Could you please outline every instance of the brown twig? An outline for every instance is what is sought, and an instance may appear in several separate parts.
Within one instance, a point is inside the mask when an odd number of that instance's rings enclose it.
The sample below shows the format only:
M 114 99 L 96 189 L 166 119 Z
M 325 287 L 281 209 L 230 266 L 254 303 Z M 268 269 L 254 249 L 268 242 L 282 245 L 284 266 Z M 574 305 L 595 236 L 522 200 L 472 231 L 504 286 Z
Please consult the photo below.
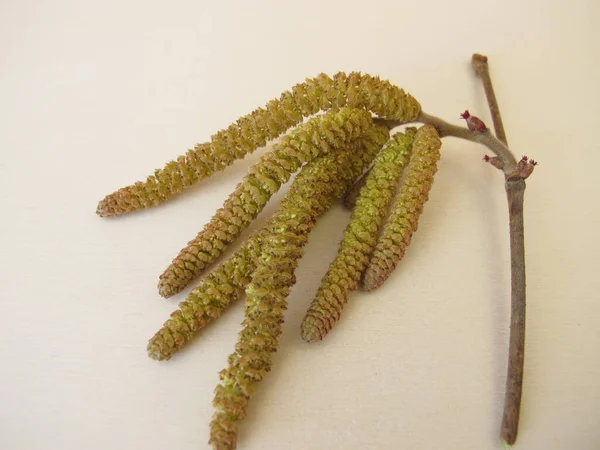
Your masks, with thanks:
M 511 320 L 508 364 L 504 408 L 501 430 L 501 437 L 507 445 L 511 445 L 517 440 L 524 368 L 525 334 L 526 324 L 526 281 L 524 239 L 524 217 L 523 210 L 524 192 L 526 187 L 525 178 L 521 176 L 513 177 L 508 176 L 505 183 L 509 212 L 510 245 L 511 255 Z M 489 71 L 488 58 L 475 53 L 472 57 L 472 66 L 482 80 L 496 134 L 499 140 L 506 144 L 507 140 L 500 112 L 494 91 Z
M 441 137 L 451 136 L 479 143 L 486 146 L 502 161 L 504 173 L 508 176 L 512 176 L 517 169 L 517 162 L 514 156 L 508 147 L 493 135 L 488 129 L 483 132 L 474 131 L 464 127 L 453 125 L 437 117 L 421 112 L 417 120 L 421 122 L 433 125 L 438 131 Z
M 507 140 L 498 104 L 493 87 L 489 71 L 488 59 L 485 55 L 475 54 L 472 57 L 472 66 L 479 77 L 481 78 L 486 96 L 490 111 L 495 132 L 498 139 L 506 145 L 507 145 Z
M 511 445 L 516 441 L 520 412 L 524 366 L 526 307 L 526 284 L 524 238 L 524 220 L 523 209 L 524 193 L 526 186 L 525 179 L 531 174 L 536 163 L 524 157 L 518 162 L 508 147 L 501 116 L 493 88 L 486 56 L 475 54 L 472 58 L 473 67 L 482 80 L 488 101 L 497 138 L 483 125 L 481 129 L 456 126 L 422 111 L 417 121 L 435 126 L 441 137 L 448 136 L 456 137 L 479 143 L 488 147 L 497 157 L 485 159 L 505 173 L 505 187 L 509 209 L 509 220 L 511 263 L 511 321 L 508 366 L 503 417 L 500 436 L 507 445 Z M 391 128 L 399 124 L 388 121 L 387 125 Z M 462 117 L 466 119 L 470 116 L 466 110 Z
M 524 240 L 524 224 L 523 203 L 526 184 L 524 178 L 512 178 L 506 180 L 505 187 L 507 195 L 509 211 L 510 244 L 511 260 L 511 310 L 509 352 L 505 396 L 501 433 L 501 437 L 508 445 L 512 445 L 516 441 L 518 430 L 524 369 L 525 334 L 526 324 L 526 282 Z
M 526 287 L 523 202 L 526 185 L 525 180 L 532 172 L 536 163 L 524 157 L 518 162 L 508 147 L 505 131 L 490 75 L 487 57 L 475 53 L 472 58 L 472 66 L 482 80 L 491 114 L 496 136 L 477 118 L 472 118 L 480 122 L 480 128 L 455 126 L 437 117 L 421 112 L 416 121 L 433 125 L 438 131 L 440 137 L 451 136 L 479 143 L 489 148 L 497 156 L 493 158 L 484 158 L 505 173 L 505 187 L 509 210 L 510 250 L 511 254 L 511 321 L 508 366 L 503 417 L 500 436 L 507 445 L 511 445 L 516 441 L 520 412 L 524 366 L 525 333 L 526 321 Z M 402 123 L 392 120 L 375 119 L 388 126 L 390 130 Z M 471 116 L 466 110 L 462 117 L 467 119 Z
M 504 408 L 501 432 L 501 437 L 508 445 L 512 445 L 517 437 L 523 379 L 525 331 L 526 290 L 523 213 L 523 202 L 525 187 L 525 180 L 531 173 L 536 162 L 527 162 L 526 157 L 517 163 L 513 155 L 505 145 L 492 135 L 488 128 L 485 132 L 474 131 L 469 129 L 452 125 L 438 118 L 422 112 L 418 120 L 434 125 L 441 136 L 452 136 L 480 143 L 486 146 L 495 153 L 499 161 L 497 167 L 505 172 L 505 187 L 509 208 L 510 249 L 511 253 L 511 322 L 509 352 Z

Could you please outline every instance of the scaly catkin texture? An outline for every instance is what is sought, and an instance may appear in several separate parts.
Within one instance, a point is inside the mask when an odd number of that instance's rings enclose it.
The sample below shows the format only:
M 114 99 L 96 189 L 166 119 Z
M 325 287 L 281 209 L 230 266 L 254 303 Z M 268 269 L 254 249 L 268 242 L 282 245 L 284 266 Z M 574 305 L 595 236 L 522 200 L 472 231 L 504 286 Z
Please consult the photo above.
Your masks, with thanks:
M 264 378 L 272 365 L 271 353 L 276 352 L 284 318 L 284 312 L 287 307 L 286 298 L 295 280 L 294 271 L 305 240 L 306 232 L 297 228 L 301 225 L 306 227 L 311 217 L 303 213 L 294 213 L 285 218 L 286 222 L 271 231 L 270 239 L 263 241 L 263 252 L 258 266 L 246 291 L 247 295 L 245 317 L 236 350 L 229 358 L 229 367 L 220 373 L 220 383 L 216 389 L 213 405 L 217 410 L 211 423 L 210 432 L 210 443 L 214 449 L 235 449 L 237 440 L 237 422 L 245 418 L 248 401 L 255 391 L 258 382 Z
M 395 190 L 410 155 L 415 129 L 409 129 L 406 134 L 398 133 L 388 142 L 382 151 L 376 158 L 364 182 L 348 225 L 336 257 L 330 266 L 322 281 L 316 296 L 311 304 L 301 325 L 301 335 L 304 340 L 311 342 L 322 339 L 339 319 L 350 293 L 356 289 L 378 239 L 380 227 L 387 213 L 394 196 Z
M 413 150 L 407 169 L 406 175 L 391 209 L 390 215 L 385 225 L 363 278 L 363 289 L 370 291 L 380 286 L 388 277 L 402 258 L 411 240 L 413 233 L 417 230 L 419 217 L 427 200 L 437 169 L 437 163 L 440 157 L 441 142 L 437 132 L 433 126 L 426 125 L 418 129 L 414 139 Z
M 282 94 L 279 99 L 270 100 L 266 106 L 242 117 L 227 128 L 213 135 L 210 142 L 200 144 L 153 174 L 144 181 L 122 188 L 107 196 L 98 204 L 97 214 L 104 217 L 114 216 L 158 205 L 186 188 L 224 168 L 275 138 L 307 117 L 323 110 L 347 106 L 365 109 L 383 118 L 405 122 L 416 120 L 420 111 L 420 104 L 401 89 L 377 77 L 355 73 L 347 74 L 340 72 L 332 77 L 322 74 L 297 85 Z
M 365 173 L 360 176 L 346 193 L 343 198 L 343 204 L 347 209 L 352 211 L 360 194 L 360 192 L 366 183 L 367 178 L 370 173 L 371 169 L 370 167 Z
M 230 259 L 211 271 L 180 305 L 163 326 L 150 340 L 148 346 L 148 353 L 151 358 L 159 360 L 169 359 L 186 345 L 205 326 L 218 318 L 227 307 L 242 296 L 259 259 L 262 239 L 277 216 L 273 216 L 269 223 L 255 233 Z M 347 156 L 334 154 L 319 158 L 303 167 L 294 180 L 279 209 L 282 213 L 297 207 L 298 199 L 302 199 L 304 208 L 315 217 L 321 216 L 331 203 L 330 196 L 324 199 L 318 188 L 323 189 L 323 183 L 327 182 L 327 188 L 332 190 L 333 197 L 340 197 L 353 181 L 375 155 L 387 138 L 387 130 L 380 126 L 371 126 L 365 130 L 364 135 L 341 152 L 349 152 Z M 347 168 L 341 178 L 327 178 L 329 173 L 335 174 L 340 164 L 345 164 Z M 353 155 L 348 163 L 348 155 Z
M 166 298 L 179 292 L 208 266 L 219 257 L 228 245 L 232 243 L 262 210 L 268 201 L 302 164 L 332 150 L 345 147 L 362 134 L 367 127 L 372 127 L 372 118 L 367 111 L 354 108 L 341 108 L 316 117 L 295 129 L 274 146 L 273 150 L 252 167 L 249 172 L 201 232 L 184 247 L 160 277 L 158 285 L 159 293 Z
M 301 184 L 302 189 L 308 189 L 310 195 L 299 190 L 289 197 L 287 205 L 276 213 L 262 242 L 262 254 L 247 290 L 245 317 L 236 350 L 229 358 L 229 367 L 220 373 L 221 382 L 216 389 L 213 404 L 217 411 L 212 420 L 210 442 L 215 450 L 236 449 L 237 437 L 237 423 L 246 416 L 247 405 L 257 386 L 270 370 L 272 365 L 272 353 L 276 352 L 284 318 L 284 312 L 287 307 L 286 298 L 295 280 L 294 272 L 310 231 L 314 227 L 316 220 L 330 205 L 333 197 L 341 195 L 368 164 L 368 156 L 372 157 L 386 139 L 376 139 L 367 144 L 362 155 L 346 152 L 325 156 L 315 162 L 311 168 L 310 179 Z M 379 130 L 379 136 L 385 136 L 388 130 Z
M 251 273 L 256 269 L 256 261 L 260 254 L 260 243 L 255 237 L 250 239 L 228 260 L 210 272 L 202 281 L 199 286 L 192 290 L 185 301 L 181 302 L 178 309 L 172 313 L 170 317 L 163 326 L 150 340 L 147 347 L 148 354 L 152 359 L 161 360 L 168 360 L 185 346 L 195 335 L 198 331 L 221 316 L 222 312 L 233 302 L 242 297 L 245 288 L 249 282 Z

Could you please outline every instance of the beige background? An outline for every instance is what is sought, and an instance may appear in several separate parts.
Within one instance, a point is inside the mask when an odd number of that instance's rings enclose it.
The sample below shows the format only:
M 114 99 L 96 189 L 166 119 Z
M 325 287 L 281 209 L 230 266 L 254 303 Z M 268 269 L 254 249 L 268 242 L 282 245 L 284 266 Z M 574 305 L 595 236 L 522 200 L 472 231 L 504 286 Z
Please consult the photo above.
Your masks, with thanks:
M 160 208 L 116 220 L 95 217 L 96 202 L 113 190 L 139 179 L 297 82 L 321 72 L 360 70 L 389 79 L 412 93 L 427 111 L 459 124 L 458 115 L 466 108 L 488 120 L 483 91 L 468 65 L 473 51 L 488 53 L 513 152 L 533 157 L 541 162 L 527 186 L 526 209 L 528 281 L 527 356 L 521 428 L 517 449 L 600 449 L 599 266 L 598 212 L 600 35 L 597 25 L 600 9 L 595 1 L 496 1 L 360 2 L 42 1 L 4 1 L 0 3 L 0 318 L 0 449 L 206 449 L 213 388 L 235 341 L 243 311 L 239 303 L 185 352 L 166 364 L 147 360 L 144 344 L 184 296 L 165 302 L 156 292 L 157 277 L 173 256 L 208 220 L 259 153 Z M 497 449 L 507 355 L 509 282 L 506 211 L 501 175 L 481 162 L 483 148 L 448 138 L 431 197 L 407 257 L 387 285 L 372 294 L 355 293 L 338 327 L 324 342 L 309 346 L 299 338 L 299 323 L 340 240 L 348 213 L 337 206 L 324 218 L 312 236 L 291 297 L 285 333 L 271 374 L 261 387 L 240 430 L 240 449 Z

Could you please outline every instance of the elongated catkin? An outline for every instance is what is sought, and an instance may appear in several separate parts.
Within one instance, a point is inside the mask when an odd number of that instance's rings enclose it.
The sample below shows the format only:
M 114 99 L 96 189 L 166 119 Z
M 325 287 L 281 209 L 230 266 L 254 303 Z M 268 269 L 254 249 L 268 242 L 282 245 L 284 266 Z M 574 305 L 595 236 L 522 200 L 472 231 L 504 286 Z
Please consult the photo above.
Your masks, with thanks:
M 254 271 L 261 252 L 261 243 L 270 228 L 270 224 L 280 216 L 276 215 L 270 219 L 268 224 L 257 231 L 232 257 L 210 272 L 179 306 L 158 332 L 149 340 L 148 353 L 151 358 L 161 360 L 170 358 L 181 349 L 204 327 L 218 318 L 229 305 L 241 297 Z M 365 129 L 364 134 L 347 148 L 319 158 L 303 167 L 294 180 L 288 192 L 278 209 L 280 215 L 300 205 L 316 218 L 327 210 L 334 198 L 340 197 L 349 187 L 352 182 L 376 154 L 387 139 L 387 130 L 383 127 L 371 125 Z M 348 167 L 338 175 L 339 166 L 343 164 Z M 331 192 L 331 196 L 324 196 L 324 189 Z
M 338 320 L 351 292 L 356 289 L 378 239 L 380 228 L 394 196 L 395 190 L 411 152 L 414 132 L 413 128 L 405 134 L 398 133 L 388 142 L 382 151 L 376 158 L 366 178 L 358 196 L 350 221 L 346 229 L 337 254 L 322 281 L 317 293 L 308 310 L 301 325 L 301 334 L 303 339 L 309 342 L 320 340 L 327 334 Z
M 406 175 L 391 210 L 390 215 L 383 229 L 363 278 L 363 289 L 370 291 L 380 286 L 390 275 L 404 255 L 414 233 L 417 229 L 420 215 L 427 200 L 437 169 L 437 163 L 440 157 L 441 142 L 435 127 L 426 125 L 418 129 L 414 139 L 412 154 L 406 170 Z
M 218 258 L 222 253 L 241 233 L 262 210 L 268 201 L 301 165 L 333 150 L 347 147 L 367 129 L 373 126 L 370 114 L 365 110 L 353 108 L 334 109 L 312 119 L 292 131 L 290 135 L 286 136 L 253 167 L 201 232 L 183 248 L 160 277 L 158 285 L 159 293 L 166 298 L 179 292 L 208 266 Z
M 341 195 L 364 168 L 383 143 L 372 142 L 364 145 L 362 155 L 345 152 L 324 156 L 315 162 L 305 176 L 310 177 L 310 188 L 306 182 L 302 184 L 312 192 L 308 197 L 299 192 L 289 197 L 286 207 L 279 210 L 268 227 L 266 235 L 261 239 L 262 249 L 257 268 L 248 287 L 244 322 L 235 351 L 229 358 L 229 367 L 220 373 L 221 382 L 216 389 L 213 403 L 216 412 L 211 423 L 211 443 L 214 449 L 235 449 L 237 440 L 237 423 L 245 417 L 248 403 L 258 384 L 272 368 L 272 353 L 277 350 L 287 304 L 286 298 L 295 280 L 294 273 L 311 230 L 320 214 L 327 210 L 333 198 Z
M 421 107 L 415 99 L 387 81 L 365 74 L 340 72 L 332 77 L 322 74 L 298 84 L 267 104 L 265 108 L 260 108 L 242 117 L 227 128 L 213 135 L 210 142 L 200 144 L 156 171 L 145 180 L 120 189 L 104 198 L 98 205 L 97 214 L 104 217 L 114 216 L 158 205 L 197 182 L 230 165 L 236 160 L 242 158 L 299 123 L 305 118 L 323 110 L 348 106 L 367 110 L 383 118 L 405 122 L 416 120 Z

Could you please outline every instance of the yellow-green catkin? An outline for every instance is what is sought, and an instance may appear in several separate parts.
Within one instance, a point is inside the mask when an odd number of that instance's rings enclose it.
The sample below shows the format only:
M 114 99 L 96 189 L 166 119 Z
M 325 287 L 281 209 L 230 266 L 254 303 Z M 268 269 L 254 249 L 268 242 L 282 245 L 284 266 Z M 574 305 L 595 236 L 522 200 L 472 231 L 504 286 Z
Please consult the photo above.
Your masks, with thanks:
M 341 72 L 332 77 L 322 74 L 297 85 L 282 94 L 279 99 L 272 100 L 264 107 L 242 117 L 227 128 L 213 135 L 210 142 L 201 144 L 157 170 L 145 180 L 120 189 L 104 198 L 98 205 L 97 214 L 104 217 L 119 215 L 144 208 L 158 205 L 202 179 L 206 178 L 230 165 L 237 159 L 242 158 L 299 123 L 305 118 L 320 111 L 347 106 L 365 109 L 383 118 L 405 122 L 416 120 L 421 107 L 415 99 L 387 81 L 369 75 L 357 73 L 346 74 Z
M 437 163 L 440 157 L 441 142 L 437 132 L 433 126 L 425 125 L 418 130 L 415 136 L 413 146 L 413 152 L 407 167 L 406 174 L 393 205 L 388 219 L 385 225 L 363 278 L 363 288 L 368 291 L 372 290 L 380 286 L 388 277 L 402 258 L 411 240 L 413 233 L 417 230 L 419 217 L 427 200 L 437 169 Z
M 210 442 L 215 450 L 235 449 L 237 440 L 237 423 L 246 416 L 247 405 L 258 384 L 272 368 L 272 355 L 277 349 L 287 306 L 286 299 L 295 280 L 294 272 L 311 230 L 315 225 L 317 217 L 327 209 L 334 196 L 340 196 L 361 172 L 386 139 L 377 138 L 366 144 L 363 154 L 341 152 L 319 158 L 306 174 L 309 179 L 302 182 L 299 190 L 289 197 L 287 205 L 276 213 L 262 242 L 262 250 L 258 265 L 246 290 L 247 296 L 244 322 L 235 351 L 229 358 L 229 367 L 220 373 L 221 383 L 217 386 L 213 403 L 216 411 L 212 421 Z M 379 137 L 384 137 L 388 130 L 378 129 Z
M 263 237 L 268 233 L 266 226 L 256 232 L 230 259 L 211 271 L 180 305 L 163 326 L 150 340 L 147 349 L 150 357 L 159 360 L 169 359 L 186 345 L 204 327 L 218 318 L 227 307 L 242 296 L 259 259 Z M 278 210 L 284 213 L 290 209 L 297 208 L 298 201 L 302 200 L 304 207 L 316 218 L 330 206 L 332 200 L 316 194 L 320 192 L 318 187 L 327 182 L 328 189 L 332 189 L 333 197 L 339 197 L 374 156 L 387 138 L 387 130 L 379 126 L 370 126 L 365 131 L 362 137 L 341 151 L 356 155 L 348 162 L 348 156 L 331 154 L 306 165 L 296 177 Z M 335 174 L 340 164 L 346 164 L 345 177 L 337 178 L 329 174 Z M 278 219 L 277 215 L 270 219 L 269 224 Z
M 368 175 L 370 174 L 371 168 L 369 168 L 366 172 L 359 177 L 344 196 L 343 199 L 343 204 L 348 210 L 353 210 L 355 206 L 360 193 L 366 182 Z
M 381 225 L 386 216 L 400 178 L 410 155 L 415 129 L 409 129 L 406 134 L 398 133 L 389 141 L 373 163 L 358 197 L 349 223 L 346 229 L 337 254 L 326 273 L 301 325 L 301 335 L 304 340 L 311 342 L 322 339 L 339 319 L 350 294 L 357 286 L 377 242 Z
M 169 297 L 181 291 L 210 264 L 218 258 L 228 245 L 232 243 L 262 210 L 268 201 L 301 165 L 322 154 L 348 146 L 351 142 L 360 136 L 367 127 L 372 127 L 371 114 L 364 110 L 353 108 L 343 108 L 330 111 L 314 118 L 295 129 L 274 146 L 273 150 L 252 167 L 249 172 L 201 232 L 184 247 L 161 276 L 158 285 L 159 293 L 165 297 Z
M 210 272 L 179 306 L 156 334 L 150 340 L 147 347 L 148 354 L 152 359 L 161 360 L 168 360 L 190 342 L 197 332 L 221 316 L 222 312 L 233 302 L 242 297 L 245 289 L 250 280 L 250 276 L 256 267 L 256 261 L 260 254 L 260 244 L 256 238 L 250 238 L 232 257 Z

